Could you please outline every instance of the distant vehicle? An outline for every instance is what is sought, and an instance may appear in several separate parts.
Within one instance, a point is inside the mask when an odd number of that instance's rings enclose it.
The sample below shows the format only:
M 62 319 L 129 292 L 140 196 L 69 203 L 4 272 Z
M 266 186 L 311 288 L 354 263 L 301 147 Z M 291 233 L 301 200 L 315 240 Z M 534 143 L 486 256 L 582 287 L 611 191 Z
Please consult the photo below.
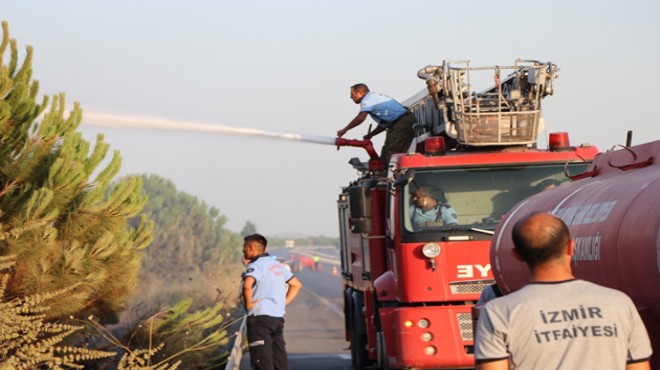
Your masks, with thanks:
M 291 264 L 292 270 L 295 272 L 300 272 L 304 270 L 306 268 L 310 270 L 311 271 L 315 271 L 316 269 L 315 264 L 312 258 L 312 257 L 305 256 L 299 255 L 301 256 L 294 256 L 292 261 Z
M 294 240 L 292 240 L 288 239 L 290 240 L 285 240 L 285 248 L 293 248 L 295 244 Z

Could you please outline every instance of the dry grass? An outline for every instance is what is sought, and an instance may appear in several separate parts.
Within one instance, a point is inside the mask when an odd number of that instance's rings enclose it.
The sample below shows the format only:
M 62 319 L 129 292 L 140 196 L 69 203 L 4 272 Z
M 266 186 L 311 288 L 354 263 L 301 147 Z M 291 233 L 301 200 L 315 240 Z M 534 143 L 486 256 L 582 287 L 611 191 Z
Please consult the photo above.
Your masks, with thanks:
M 49 301 L 60 298 L 76 289 L 76 285 L 53 292 L 17 298 L 8 301 L 4 300 L 7 283 L 11 276 L 10 270 L 17 260 L 13 257 L 0 257 L 0 370 L 73 369 L 84 369 L 86 363 L 118 356 L 115 352 L 102 351 L 80 347 L 61 345 L 63 341 L 74 333 L 85 328 L 85 325 L 73 325 L 46 321 Z M 182 362 L 176 360 L 173 364 L 163 361 L 152 365 L 152 358 L 163 348 L 163 344 L 147 349 L 133 349 L 119 345 L 125 352 L 119 361 L 117 369 L 124 370 L 176 370 Z M 91 317 L 82 323 L 101 328 Z M 117 341 L 112 340 L 116 345 Z
M 115 353 L 61 345 L 60 344 L 65 338 L 84 327 L 45 321 L 48 301 L 52 300 L 70 292 L 77 287 L 70 287 L 53 292 L 18 298 L 8 301 L 4 300 L 6 286 L 10 276 L 7 272 L 15 262 L 15 257 L 0 257 L 0 298 L 0 355 L 0 370 L 9 369 L 21 370 L 26 369 L 40 369 L 45 367 L 51 369 L 63 369 L 68 368 L 83 369 L 81 362 L 101 359 L 115 356 Z

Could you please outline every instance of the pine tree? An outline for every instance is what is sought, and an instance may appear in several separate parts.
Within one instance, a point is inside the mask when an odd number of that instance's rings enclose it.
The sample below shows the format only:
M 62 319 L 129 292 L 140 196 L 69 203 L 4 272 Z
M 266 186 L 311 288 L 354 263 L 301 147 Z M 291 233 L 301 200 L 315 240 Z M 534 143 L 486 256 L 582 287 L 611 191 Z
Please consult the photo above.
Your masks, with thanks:
M 246 221 L 242 230 L 240 234 L 244 237 L 257 233 L 257 231 L 256 224 L 250 221 Z
M 3 35 L 0 45 L 0 232 L 14 235 L 0 240 L 0 255 L 17 255 L 16 273 L 6 288 L 9 295 L 20 296 L 52 291 L 76 284 L 78 289 L 50 306 L 49 314 L 55 317 L 85 310 L 94 310 L 103 315 L 120 310 L 135 288 L 140 264 L 140 250 L 146 247 L 152 239 L 152 222 L 140 213 L 147 199 L 141 192 L 141 177 L 127 177 L 117 182 L 112 181 L 119 171 L 122 159 L 116 150 L 104 169 L 99 169 L 110 147 L 99 134 L 93 147 L 76 131 L 82 120 L 83 112 L 78 102 L 67 112 L 64 94 L 55 95 L 49 105 L 48 96 L 37 102 L 38 82 L 32 79 L 32 49 L 28 46 L 23 61 L 19 62 L 17 42 L 9 37 L 8 24 L 2 21 Z M 9 61 L 6 66 L 3 58 L 9 49 Z
M 213 304 L 216 299 L 226 299 L 230 297 L 235 300 L 237 296 L 237 287 L 240 281 L 240 257 L 242 249 L 242 239 L 238 234 L 225 228 L 226 219 L 217 208 L 211 207 L 196 197 L 177 190 L 176 186 L 171 181 L 155 175 L 143 175 L 144 192 L 149 195 L 149 201 L 143 210 L 155 222 L 153 242 L 145 253 L 142 264 L 140 292 L 135 304 L 151 306 L 173 305 L 184 297 L 195 297 L 195 302 L 203 305 Z

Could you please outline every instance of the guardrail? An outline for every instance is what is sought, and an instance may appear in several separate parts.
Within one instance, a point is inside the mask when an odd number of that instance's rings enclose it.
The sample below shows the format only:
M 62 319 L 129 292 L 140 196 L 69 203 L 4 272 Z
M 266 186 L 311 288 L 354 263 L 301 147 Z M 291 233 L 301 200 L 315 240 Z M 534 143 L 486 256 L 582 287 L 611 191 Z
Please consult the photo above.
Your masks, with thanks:
M 224 370 L 239 370 L 242 356 L 243 343 L 246 337 L 246 320 L 247 316 L 244 316 L 238 331 L 229 357 L 226 365 Z

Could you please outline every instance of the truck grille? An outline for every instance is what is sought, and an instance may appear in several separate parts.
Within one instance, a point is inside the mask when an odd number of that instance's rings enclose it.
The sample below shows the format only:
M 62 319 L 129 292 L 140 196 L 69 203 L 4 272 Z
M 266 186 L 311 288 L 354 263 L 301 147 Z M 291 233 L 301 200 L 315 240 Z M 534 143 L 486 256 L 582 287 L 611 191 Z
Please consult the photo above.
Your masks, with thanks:
M 450 290 L 452 294 L 462 294 L 481 293 L 483 289 L 487 286 L 496 283 L 492 278 L 488 280 L 466 281 L 458 282 L 454 282 L 450 283 Z
M 457 318 L 461 335 L 463 341 L 471 341 L 474 337 L 473 333 L 472 320 L 472 315 L 469 313 L 458 313 Z

